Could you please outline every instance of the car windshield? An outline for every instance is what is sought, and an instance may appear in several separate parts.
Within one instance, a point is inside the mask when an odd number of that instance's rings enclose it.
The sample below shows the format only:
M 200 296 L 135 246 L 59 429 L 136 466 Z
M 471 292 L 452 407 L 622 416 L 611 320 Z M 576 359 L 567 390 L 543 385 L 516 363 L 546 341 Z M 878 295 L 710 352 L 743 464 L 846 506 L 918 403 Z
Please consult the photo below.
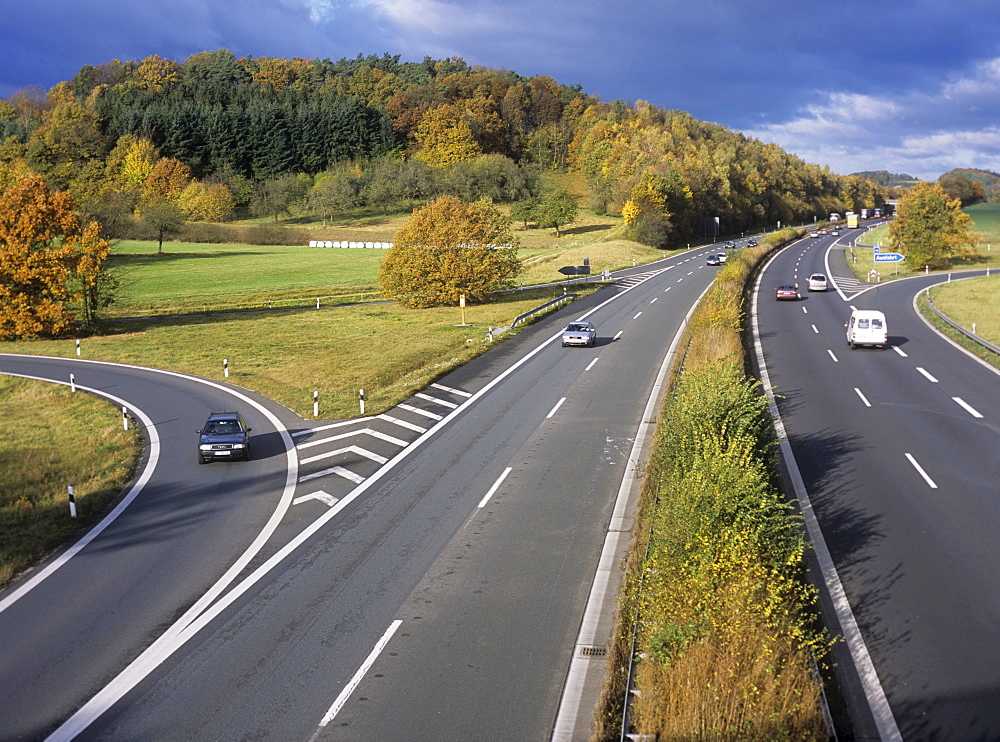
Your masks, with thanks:
M 213 421 L 208 424 L 205 431 L 207 435 L 233 434 L 241 432 L 237 421 Z
M 577 332 L 582 331 L 586 331 L 589 329 L 588 325 L 581 323 L 572 323 L 567 326 L 567 331 L 575 331 Z

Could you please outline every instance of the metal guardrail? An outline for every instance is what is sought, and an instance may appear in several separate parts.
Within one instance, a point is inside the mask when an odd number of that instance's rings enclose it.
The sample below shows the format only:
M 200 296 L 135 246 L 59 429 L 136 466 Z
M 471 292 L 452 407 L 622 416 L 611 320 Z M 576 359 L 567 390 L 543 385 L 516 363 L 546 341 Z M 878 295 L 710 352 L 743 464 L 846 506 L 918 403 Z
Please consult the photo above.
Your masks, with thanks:
M 940 319 L 957 331 L 976 343 L 993 352 L 1000 355 L 1000 347 L 992 344 L 971 332 L 949 318 L 936 308 L 931 298 L 929 288 L 925 290 L 928 303 L 930 307 Z
M 570 293 L 549 301 L 529 311 L 515 317 L 510 326 L 512 328 L 516 327 L 523 320 L 556 304 L 576 298 L 578 294 Z

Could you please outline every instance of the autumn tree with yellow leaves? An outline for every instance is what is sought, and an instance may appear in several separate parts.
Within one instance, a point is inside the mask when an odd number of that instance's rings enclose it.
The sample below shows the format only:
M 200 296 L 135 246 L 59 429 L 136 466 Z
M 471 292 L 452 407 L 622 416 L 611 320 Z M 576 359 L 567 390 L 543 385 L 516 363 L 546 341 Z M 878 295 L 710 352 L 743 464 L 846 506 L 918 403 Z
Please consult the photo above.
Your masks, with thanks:
M 457 304 L 463 294 L 469 302 L 483 302 L 494 291 L 512 287 L 521 267 L 509 217 L 500 212 L 488 199 L 466 204 L 454 196 L 442 196 L 417 210 L 397 233 L 393 244 L 380 266 L 378 277 L 384 296 L 412 308 Z
M 428 165 L 435 167 L 444 167 L 455 163 L 469 160 L 483 153 L 476 141 L 470 126 L 462 114 L 455 106 L 448 104 L 429 109 L 425 114 L 416 131 L 416 138 L 420 146 L 419 157 Z
M 65 333 L 74 318 L 74 308 L 79 307 L 84 322 L 93 322 L 99 308 L 110 302 L 113 288 L 105 269 L 111 242 L 99 237 L 99 226 L 95 221 L 83 226 L 74 211 L 71 196 L 65 191 L 50 191 L 42 175 L 32 174 L 21 178 L 0 196 L 0 339 L 25 338 Z

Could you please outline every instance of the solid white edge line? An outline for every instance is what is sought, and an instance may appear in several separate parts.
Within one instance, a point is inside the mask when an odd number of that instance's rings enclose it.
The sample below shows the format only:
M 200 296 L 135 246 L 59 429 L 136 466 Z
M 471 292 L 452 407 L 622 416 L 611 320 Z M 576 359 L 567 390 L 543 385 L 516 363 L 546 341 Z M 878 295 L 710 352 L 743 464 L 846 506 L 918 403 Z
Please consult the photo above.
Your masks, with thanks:
M 484 507 L 495 493 L 512 470 L 512 467 L 507 467 L 495 482 L 476 507 L 482 509 L 480 508 Z
M 376 660 L 391 638 L 401 625 L 402 621 L 397 619 L 392 622 L 350 681 L 337 697 L 327 713 L 320 722 L 320 727 L 325 727 L 333 720 Z
M 711 282 L 694 303 L 685 316 L 671 343 L 652 388 L 630 453 L 626 471 L 619 489 L 596 574 L 589 595 L 564 686 L 551 738 L 555 742 L 568 742 L 572 740 L 583 697 L 588 669 L 592 661 L 581 656 L 581 648 L 595 643 L 600 616 L 608 587 L 617 568 L 614 558 L 624 526 L 625 513 L 631 492 L 638 477 L 643 449 L 649 436 L 655 432 L 657 408 L 662 396 L 665 379 L 689 320 L 698 304 L 711 287 Z
M 904 453 L 905 456 L 910 463 L 926 482 L 930 488 L 935 489 L 939 488 L 936 484 L 910 453 Z
M 808 535 L 835 612 L 881 739 L 890 742 L 902 742 L 902 738 L 871 658 L 831 556 L 789 442 L 778 410 L 759 338 L 757 307 L 760 282 L 768 266 L 779 255 L 779 250 L 758 274 L 753 294 L 751 315 L 754 337 L 754 350 L 782 454 L 799 504 Z
M 983 415 L 976 410 L 959 397 L 953 397 L 952 399 L 960 406 L 964 409 L 971 415 L 975 418 L 983 418 Z

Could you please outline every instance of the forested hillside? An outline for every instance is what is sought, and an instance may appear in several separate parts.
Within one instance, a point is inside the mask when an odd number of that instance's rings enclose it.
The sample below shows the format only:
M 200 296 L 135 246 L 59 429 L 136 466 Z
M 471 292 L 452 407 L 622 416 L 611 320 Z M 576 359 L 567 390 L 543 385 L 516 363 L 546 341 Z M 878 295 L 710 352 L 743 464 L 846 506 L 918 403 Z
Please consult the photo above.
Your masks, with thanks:
M 328 218 L 364 206 L 399 211 L 447 192 L 468 201 L 484 196 L 503 202 L 528 201 L 542 196 L 540 172 L 573 170 L 585 173 L 594 210 L 623 216 L 631 237 L 650 245 L 672 247 L 714 233 L 716 216 L 725 235 L 881 204 L 881 189 L 864 177 L 838 175 L 742 134 L 640 101 L 607 103 L 545 76 L 525 77 L 511 71 L 468 66 L 462 59 L 403 62 L 389 54 L 340 61 L 237 57 L 225 49 L 198 53 L 181 62 L 158 57 L 88 66 L 47 92 L 26 90 L 0 101 L 0 192 L 30 171 L 42 174 L 51 188 L 70 191 L 80 212 L 101 222 L 107 237 L 141 222 L 175 228 L 177 219 L 225 221 L 245 209 L 277 219 L 292 212 Z

